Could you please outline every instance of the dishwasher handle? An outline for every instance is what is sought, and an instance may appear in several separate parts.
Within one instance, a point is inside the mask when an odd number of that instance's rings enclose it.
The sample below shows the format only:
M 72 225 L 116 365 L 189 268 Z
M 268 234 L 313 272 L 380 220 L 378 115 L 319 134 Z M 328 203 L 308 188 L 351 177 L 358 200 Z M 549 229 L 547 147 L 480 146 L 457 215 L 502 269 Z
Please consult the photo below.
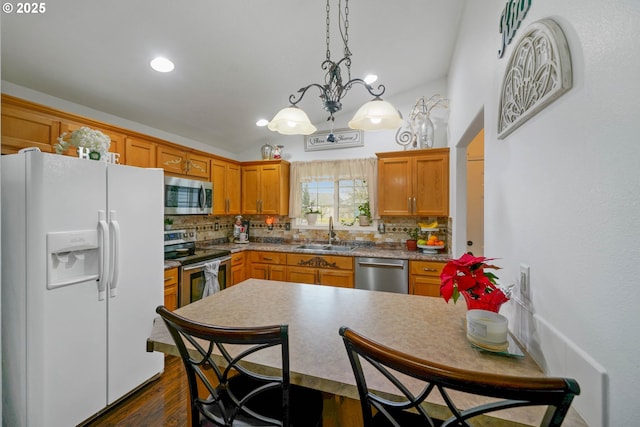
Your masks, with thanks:
M 358 261 L 358 265 L 360 266 L 367 267 L 390 268 L 404 269 L 404 264 L 389 263 L 373 262 Z

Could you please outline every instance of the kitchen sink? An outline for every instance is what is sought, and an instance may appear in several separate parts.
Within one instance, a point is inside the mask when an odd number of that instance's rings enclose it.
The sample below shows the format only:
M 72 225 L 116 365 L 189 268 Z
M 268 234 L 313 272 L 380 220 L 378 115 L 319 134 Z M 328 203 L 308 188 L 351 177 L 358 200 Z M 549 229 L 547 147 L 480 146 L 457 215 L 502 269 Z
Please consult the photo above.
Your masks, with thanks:
M 326 252 L 349 252 L 355 249 L 355 247 L 351 246 L 332 245 L 318 244 L 307 244 L 301 245 L 296 247 L 296 249 L 303 250 L 315 251 Z

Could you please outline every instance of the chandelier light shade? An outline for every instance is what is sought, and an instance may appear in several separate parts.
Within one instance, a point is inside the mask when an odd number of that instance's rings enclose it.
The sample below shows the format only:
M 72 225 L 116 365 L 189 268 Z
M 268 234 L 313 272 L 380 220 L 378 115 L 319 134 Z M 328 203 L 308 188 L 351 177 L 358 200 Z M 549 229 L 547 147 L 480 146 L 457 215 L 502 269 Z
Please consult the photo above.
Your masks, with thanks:
M 320 97 L 323 107 L 329 114 L 328 120 L 333 130 L 334 114 L 342 109 L 342 99 L 351 88 L 357 84 L 362 85 L 375 98 L 359 109 L 353 119 L 348 122 L 350 128 L 361 130 L 395 129 L 402 125 L 402 119 L 398 111 L 389 103 L 379 98 L 385 91 L 385 85 L 378 85 L 377 90 L 360 78 L 351 78 L 350 70 L 351 62 L 351 53 L 348 46 L 349 12 L 349 0 L 344 0 L 345 4 L 343 9 L 342 0 L 338 0 L 339 18 L 339 25 L 344 47 L 344 57 L 337 62 L 331 61 L 330 42 L 330 0 L 326 1 L 326 58 L 322 63 L 321 68 L 326 71 L 324 84 L 312 83 L 298 90 L 298 95 L 292 93 L 289 97 L 290 106 L 279 111 L 268 125 L 268 129 L 287 135 L 308 135 L 316 131 L 305 112 L 296 106 L 310 88 L 317 88 L 320 92 Z M 343 75 L 347 81 L 343 85 Z
M 377 97 L 360 107 L 352 119 L 348 124 L 351 129 L 365 130 L 395 129 L 402 125 L 403 121 L 397 110 L 392 104 Z
M 270 130 L 286 135 L 309 135 L 317 131 L 317 128 L 311 123 L 309 118 L 303 110 L 294 106 L 281 109 L 276 115 L 267 125 Z

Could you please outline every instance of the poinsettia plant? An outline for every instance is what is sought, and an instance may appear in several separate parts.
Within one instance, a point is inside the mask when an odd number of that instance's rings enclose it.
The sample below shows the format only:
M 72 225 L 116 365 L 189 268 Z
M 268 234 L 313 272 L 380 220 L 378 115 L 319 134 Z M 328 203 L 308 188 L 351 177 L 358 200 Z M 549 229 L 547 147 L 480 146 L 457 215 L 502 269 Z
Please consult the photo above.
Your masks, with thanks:
M 494 305 L 498 307 L 503 303 L 509 300 L 509 292 L 501 289 L 497 284 L 498 277 L 491 271 L 485 269 L 496 270 L 501 268 L 487 262 L 496 258 L 477 257 L 466 253 L 459 258 L 450 260 L 444 267 L 440 276 L 441 280 L 440 293 L 447 303 L 452 298 L 455 304 L 462 292 L 466 292 L 467 300 L 472 299 L 488 305 Z

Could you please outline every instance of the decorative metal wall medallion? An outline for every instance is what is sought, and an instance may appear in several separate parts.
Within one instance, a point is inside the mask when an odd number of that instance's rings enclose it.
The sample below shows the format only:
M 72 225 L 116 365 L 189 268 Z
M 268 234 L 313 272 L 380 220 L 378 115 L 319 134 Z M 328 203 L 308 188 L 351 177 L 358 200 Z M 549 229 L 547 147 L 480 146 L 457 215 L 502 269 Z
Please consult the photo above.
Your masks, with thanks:
M 305 151 L 312 151 L 339 148 L 356 147 L 364 146 L 363 135 L 363 131 L 350 129 L 341 129 L 333 131 L 328 131 L 316 132 L 305 137 Z
M 498 125 L 498 139 L 503 139 L 525 122 L 572 87 L 572 74 L 570 53 L 566 39 L 559 25 L 551 19 L 543 19 L 530 25 L 514 50 L 510 58 L 503 81 L 500 102 Z

